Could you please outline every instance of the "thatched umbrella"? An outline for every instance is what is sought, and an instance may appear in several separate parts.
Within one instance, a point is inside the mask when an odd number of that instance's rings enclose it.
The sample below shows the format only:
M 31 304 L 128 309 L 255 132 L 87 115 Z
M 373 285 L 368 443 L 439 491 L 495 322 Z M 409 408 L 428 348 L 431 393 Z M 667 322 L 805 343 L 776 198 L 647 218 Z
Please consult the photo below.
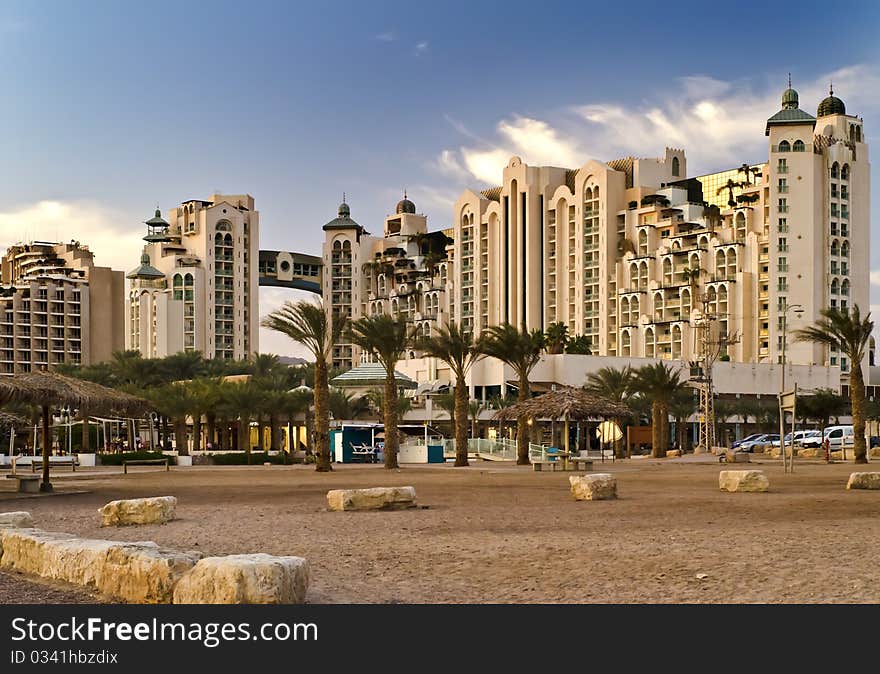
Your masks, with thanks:
M 493 418 L 500 420 L 515 420 L 523 416 L 556 420 L 563 419 L 565 426 L 565 451 L 569 452 L 569 420 L 590 420 L 626 417 L 632 415 L 632 410 L 624 404 L 608 400 L 579 388 L 564 386 L 546 393 L 506 407 L 498 411 Z
M 49 443 L 50 431 L 49 408 L 53 405 L 66 405 L 77 408 L 103 409 L 108 413 L 122 415 L 141 415 L 150 408 L 150 403 L 144 399 L 91 382 L 62 375 L 55 372 L 37 371 L 8 377 L 0 377 L 0 404 L 15 401 L 41 406 L 43 427 L 42 432 L 43 476 L 40 489 L 47 492 L 52 491 L 49 475 Z

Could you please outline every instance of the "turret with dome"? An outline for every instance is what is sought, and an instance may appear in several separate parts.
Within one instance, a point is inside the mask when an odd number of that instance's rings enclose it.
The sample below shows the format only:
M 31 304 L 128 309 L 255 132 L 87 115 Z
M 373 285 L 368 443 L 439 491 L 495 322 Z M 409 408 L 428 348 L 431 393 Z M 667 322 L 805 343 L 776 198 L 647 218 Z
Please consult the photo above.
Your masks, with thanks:
M 819 105 L 817 111 L 817 116 L 821 117 L 838 114 L 846 114 L 846 110 L 844 102 L 839 98 L 834 96 L 833 85 L 829 89 L 829 96 L 822 100 Z
M 404 198 L 397 203 L 396 210 L 396 214 L 416 214 L 416 206 L 412 201 L 408 199 L 406 191 L 404 191 Z

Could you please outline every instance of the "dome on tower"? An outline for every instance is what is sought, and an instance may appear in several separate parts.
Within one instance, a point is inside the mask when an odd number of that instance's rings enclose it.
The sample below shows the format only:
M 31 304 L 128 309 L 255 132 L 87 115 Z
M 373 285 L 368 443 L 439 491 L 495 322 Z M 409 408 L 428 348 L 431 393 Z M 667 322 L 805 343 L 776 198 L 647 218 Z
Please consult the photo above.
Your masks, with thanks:
M 402 200 L 397 203 L 396 210 L 396 214 L 416 214 L 416 207 L 414 203 L 407 198 L 406 191 Z
M 164 278 L 165 274 L 152 266 L 149 254 L 145 251 L 142 253 L 140 266 L 128 273 L 126 277 L 130 279 L 136 279 L 155 280 Z
M 837 114 L 846 114 L 845 103 L 841 100 L 833 95 L 833 88 L 831 88 L 829 92 L 829 96 L 822 100 L 818 106 L 817 115 L 819 117 Z
M 350 217 L 351 212 L 348 204 L 343 201 L 338 208 L 338 217 L 343 218 Z
M 799 107 L 799 97 L 797 91 L 790 87 L 784 91 L 782 95 L 782 109 L 795 109 Z

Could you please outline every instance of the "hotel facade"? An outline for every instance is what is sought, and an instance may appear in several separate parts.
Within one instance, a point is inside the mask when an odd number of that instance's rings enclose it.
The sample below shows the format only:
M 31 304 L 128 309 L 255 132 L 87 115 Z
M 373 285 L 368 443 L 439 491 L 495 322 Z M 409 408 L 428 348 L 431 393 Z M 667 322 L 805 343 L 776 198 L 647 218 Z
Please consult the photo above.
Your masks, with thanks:
M 767 159 L 710 174 L 689 176 L 685 149 L 668 148 L 660 158 L 627 157 L 608 161 L 590 160 L 578 168 L 526 165 L 518 156 L 510 159 L 495 188 L 463 192 L 454 205 L 452 228 L 432 233 L 433 244 L 423 248 L 428 223 L 405 198 L 385 221 L 383 236 L 373 237 L 351 218 L 348 204 L 340 206 L 339 217 L 324 226 L 323 287 L 325 305 L 352 318 L 383 312 L 406 317 L 421 334 L 429 334 L 449 318 L 476 333 L 503 322 L 543 331 L 557 321 L 567 326 L 569 335 L 585 335 L 597 363 L 651 362 L 644 359 L 694 360 L 699 356 L 698 324 L 708 323 L 709 339 L 720 345 L 722 360 L 759 367 L 747 376 L 777 380 L 784 345 L 788 368 L 801 368 L 802 385 L 844 387 L 850 365 L 843 353 L 791 339 L 791 331 L 812 324 L 826 307 L 869 309 L 870 165 L 862 118 L 847 113 L 844 102 L 831 94 L 819 103 L 815 116 L 802 109 L 797 92 L 790 88 L 783 93 L 781 108 L 766 121 Z M 450 380 L 442 365 L 411 351 L 399 369 L 421 382 Z M 487 361 L 472 370 L 471 397 L 489 389 L 505 388 L 506 377 Z M 348 368 L 362 361 L 355 346 L 340 342 L 334 351 L 334 367 Z M 741 367 L 734 380 L 746 382 Z M 873 345 L 865 366 L 873 365 Z M 744 388 L 760 389 L 756 379 Z
M 166 221 L 158 210 L 153 218 L 146 221 L 147 231 L 140 265 L 126 275 L 130 282 L 126 304 L 126 348 L 139 350 L 144 358 L 160 358 L 183 351 L 199 351 L 207 358 L 243 359 L 258 351 L 258 261 L 259 214 L 250 195 L 215 195 L 208 200 L 189 200 L 168 211 Z

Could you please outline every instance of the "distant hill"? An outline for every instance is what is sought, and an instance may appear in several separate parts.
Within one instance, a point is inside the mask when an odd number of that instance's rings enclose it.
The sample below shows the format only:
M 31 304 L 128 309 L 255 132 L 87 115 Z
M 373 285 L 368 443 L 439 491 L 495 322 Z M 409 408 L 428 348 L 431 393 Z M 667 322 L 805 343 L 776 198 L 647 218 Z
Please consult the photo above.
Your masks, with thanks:
M 279 363 L 289 366 L 297 366 L 306 364 L 310 362 L 303 358 L 290 356 L 279 356 L 278 359 Z

